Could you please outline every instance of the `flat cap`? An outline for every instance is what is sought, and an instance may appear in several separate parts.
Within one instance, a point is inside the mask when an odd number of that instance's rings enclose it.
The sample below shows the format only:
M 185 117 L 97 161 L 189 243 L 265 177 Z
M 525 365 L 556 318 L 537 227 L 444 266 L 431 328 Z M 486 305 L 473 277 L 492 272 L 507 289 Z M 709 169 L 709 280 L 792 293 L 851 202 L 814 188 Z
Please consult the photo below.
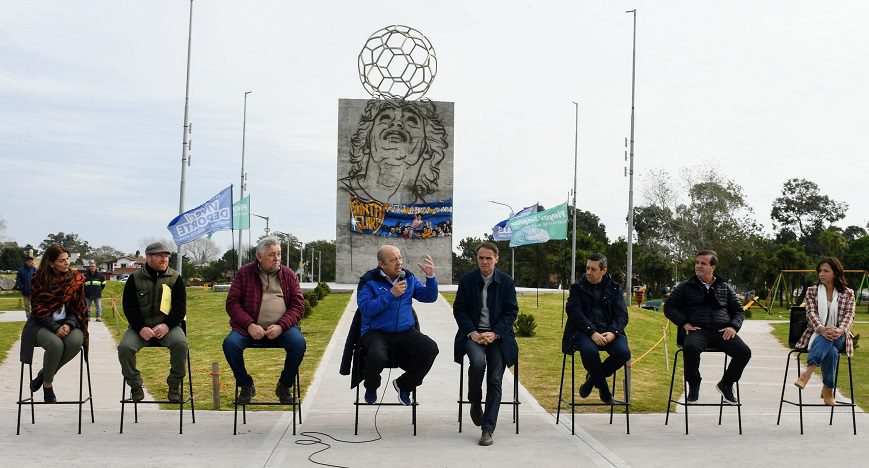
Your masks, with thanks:
M 150 255 L 160 253 L 171 253 L 170 249 L 169 249 L 161 242 L 154 242 L 146 247 L 145 254 Z

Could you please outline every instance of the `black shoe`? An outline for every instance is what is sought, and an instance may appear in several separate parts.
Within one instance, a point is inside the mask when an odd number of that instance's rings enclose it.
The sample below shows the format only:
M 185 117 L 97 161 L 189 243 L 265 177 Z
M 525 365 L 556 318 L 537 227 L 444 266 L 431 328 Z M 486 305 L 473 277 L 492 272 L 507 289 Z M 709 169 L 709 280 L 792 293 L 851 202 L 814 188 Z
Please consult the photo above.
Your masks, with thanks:
M 393 380 L 393 384 L 394 388 L 398 394 L 398 398 L 401 403 L 406 406 L 410 406 L 412 402 L 411 403 L 410 391 L 402 389 L 397 382 L 397 380 Z
M 605 384 L 599 388 L 599 396 L 602 402 L 608 404 L 612 404 L 613 400 L 612 394 L 608 386 Z
M 53 390 L 53 388 L 43 387 L 44 395 L 44 402 L 47 403 L 52 404 L 57 402 L 57 399 L 55 394 Z
M 716 384 L 716 388 L 721 395 L 724 403 L 732 405 L 737 405 L 739 403 L 734 394 L 732 385 L 724 386 L 722 381 Z
M 290 404 L 294 403 L 291 388 L 292 390 L 292 386 L 288 386 L 279 381 L 276 385 L 275 393 L 281 403 L 286 404 Z
M 167 396 L 168 401 L 172 403 L 181 403 L 181 384 L 174 385 L 169 383 L 169 386 Z
M 586 378 L 584 383 L 580 387 L 579 392 L 579 396 L 584 399 L 588 397 L 591 393 L 593 388 L 593 384 L 590 378 L 590 374 L 586 374 Z
M 482 403 L 471 403 L 470 411 L 470 415 L 473 423 L 477 426 L 481 426 L 482 422 L 483 414 Z
M 142 401 L 144 398 L 144 392 L 142 386 L 137 386 L 139 387 L 131 387 L 130 398 L 132 401 L 137 402 Z
M 239 394 L 236 403 L 242 405 L 246 405 L 250 404 L 252 399 L 256 394 L 256 388 L 253 383 L 249 386 L 241 386 Z
M 39 390 L 39 388 L 41 388 L 43 384 L 43 373 L 41 370 L 36 377 L 29 384 L 31 392 L 35 392 Z
M 689 381 L 688 386 L 688 392 L 685 400 L 689 403 L 693 403 L 699 401 L 699 394 L 700 384 L 691 384 Z
M 377 389 L 369 389 L 367 388 L 365 392 L 364 398 L 366 403 L 369 404 L 375 404 L 377 401 Z

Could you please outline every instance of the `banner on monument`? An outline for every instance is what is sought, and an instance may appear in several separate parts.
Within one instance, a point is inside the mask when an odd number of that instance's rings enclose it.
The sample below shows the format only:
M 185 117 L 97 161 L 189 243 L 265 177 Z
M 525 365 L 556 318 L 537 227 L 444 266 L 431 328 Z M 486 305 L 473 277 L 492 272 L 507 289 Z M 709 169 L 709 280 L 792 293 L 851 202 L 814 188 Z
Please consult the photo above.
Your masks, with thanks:
M 206 234 L 221 230 L 229 230 L 233 229 L 232 186 L 231 185 L 203 204 L 177 216 L 167 225 L 175 243 L 179 245 L 192 241 Z
M 567 238 L 568 222 L 569 218 L 567 201 L 553 208 L 519 218 L 515 217 L 508 221 L 507 226 L 512 232 L 510 247 L 547 242 L 551 240 L 561 240 Z
M 512 231 L 507 226 L 508 221 L 513 218 L 523 217 L 533 213 L 536 213 L 538 209 L 538 204 L 537 203 L 522 209 L 511 217 L 500 222 L 493 227 L 493 239 L 496 241 L 507 241 L 511 239 Z
M 250 195 L 233 204 L 233 230 L 245 230 L 250 229 Z
M 390 204 L 371 199 L 367 199 L 356 196 L 350 196 L 350 230 L 355 233 L 397 238 L 420 239 L 439 237 L 449 237 L 452 233 L 452 215 L 453 209 L 451 200 L 419 204 Z

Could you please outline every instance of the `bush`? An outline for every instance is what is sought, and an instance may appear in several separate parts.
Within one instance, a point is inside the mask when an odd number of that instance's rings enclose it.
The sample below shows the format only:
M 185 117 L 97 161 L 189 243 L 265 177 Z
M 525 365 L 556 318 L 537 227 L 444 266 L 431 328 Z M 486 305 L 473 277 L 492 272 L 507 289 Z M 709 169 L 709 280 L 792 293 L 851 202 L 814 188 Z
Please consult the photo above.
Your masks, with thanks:
M 311 307 L 316 307 L 319 301 L 319 298 L 316 292 L 312 291 L 307 291 L 303 293 L 303 297 L 305 298 L 306 302 L 310 303 Z
M 514 324 L 514 330 L 517 335 L 523 337 L 534 337 L 537 325 L 534 316 L 530 314 L 519 313 L 517 319 Z
M 325 291 L 318 284 L 313 291 L 313 293 L 317 296 L 318 300 L 322 300 L 326 295 Z
M 331 293 L 331 290 L 327 283 L 323 282 L 322 282 L 317 285 L 317 288 L 322 288 L 323 292 L 324 290 L 325 295 L 327 295 Z
M 311 304 L 308 300 L 304 300 L 304 317 L 309 317 L 312 313 L 313 312 L 313 308 Z

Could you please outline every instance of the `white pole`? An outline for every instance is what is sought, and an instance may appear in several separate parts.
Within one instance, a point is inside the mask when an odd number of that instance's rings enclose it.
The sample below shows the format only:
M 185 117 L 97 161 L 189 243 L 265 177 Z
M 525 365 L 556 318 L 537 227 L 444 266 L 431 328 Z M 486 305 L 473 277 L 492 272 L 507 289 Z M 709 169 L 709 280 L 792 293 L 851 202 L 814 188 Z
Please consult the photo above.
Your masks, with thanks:
M 636 59 L 636 9 L 625 12 L 633 14 L 633 41 L 632 64 L 631 116 L 630 135 L 630 147 L 629 151 L 630 155 L 629 170 L 629 196 L 628 219 L 627 252 L 626 304 L 630 305 L 632 300 L 633 248 L 634 215 L 633 210 L 633 186 L 634 164 L 634 140 L 635 118 L 635 81 Z
M 186 74 L 185 99 L 182 147 L 182 157 L 179 204 L 179 214 L 184 213 L 184 204 L 186 177 L 186 168 L 189 163 L 188 153 L 189 149 L 188 134 L 190 133 L 189 112 L 190 65 L 191 61 L 192 31 L 192 18 L 193 0 L 190 0 L 188 34 L 187 63 Z M 182 249 L 178 244 L 176 256 L 176 269 L 179 273 L 183 273 L 182 266 Z

